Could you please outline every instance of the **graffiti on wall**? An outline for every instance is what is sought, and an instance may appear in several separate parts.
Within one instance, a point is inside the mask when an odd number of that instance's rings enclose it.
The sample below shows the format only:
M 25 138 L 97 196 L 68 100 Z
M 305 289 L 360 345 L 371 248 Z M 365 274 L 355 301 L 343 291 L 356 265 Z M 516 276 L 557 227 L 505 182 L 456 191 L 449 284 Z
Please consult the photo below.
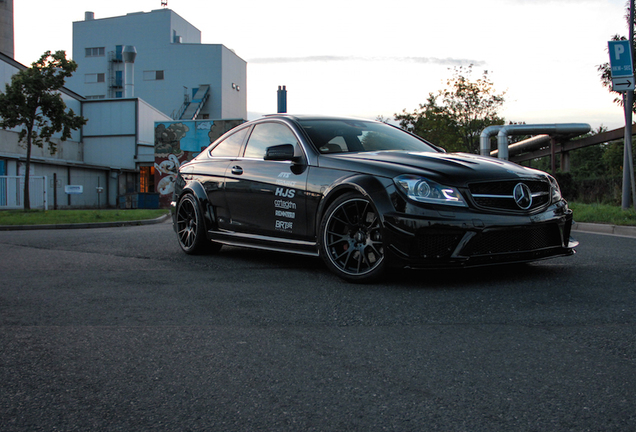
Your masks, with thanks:
M 225 133 L 243 122 L 243 120 L 191 120 L 187 121 L 155 122 L 155 189 L 159 194 L 159 204 L 161 208 L 168 208 L 172 197 L 177 170 L 183 164 L 191 160 L 203 150 Z

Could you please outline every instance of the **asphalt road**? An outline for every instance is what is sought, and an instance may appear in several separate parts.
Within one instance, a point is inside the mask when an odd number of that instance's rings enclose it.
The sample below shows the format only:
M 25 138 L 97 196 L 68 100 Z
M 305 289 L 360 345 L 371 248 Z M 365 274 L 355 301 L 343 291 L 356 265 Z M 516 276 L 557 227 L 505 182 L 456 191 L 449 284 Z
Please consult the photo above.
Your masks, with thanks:
M 169 224 L 116 228 L 0 232 L 0 431 L 192 431 L 635 431 L 636 423 L 636 239 L 579 233 L 578 255 L 529 265 L 459 271 L 394 272 L 389 281 L 371 286 L 350 285 L 331 275 L 318 259 L 225 247 L 217 256 L 187 256 L 180 251 Z

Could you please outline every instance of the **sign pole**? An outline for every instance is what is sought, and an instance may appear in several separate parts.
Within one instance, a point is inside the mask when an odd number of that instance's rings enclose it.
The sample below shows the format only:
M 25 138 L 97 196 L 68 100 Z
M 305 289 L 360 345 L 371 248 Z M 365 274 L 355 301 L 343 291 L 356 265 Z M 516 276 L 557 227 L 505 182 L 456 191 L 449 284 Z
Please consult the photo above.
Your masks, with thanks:
M 632 154 L 632 115 L 634 90 L 626 90 L 623 95 L 625 114 L 625 127 L 624 150 L 623 178 L 622 201 L 622 208 L 625 210 L 629 208 L 630 200 L 630 193 L 635 210 L 636 208 L 636 183 L 634 177 L 634 168 Z M 629 27 L 629 50 L 632 51 L 634 44 L 634 0 L 630 0 Z

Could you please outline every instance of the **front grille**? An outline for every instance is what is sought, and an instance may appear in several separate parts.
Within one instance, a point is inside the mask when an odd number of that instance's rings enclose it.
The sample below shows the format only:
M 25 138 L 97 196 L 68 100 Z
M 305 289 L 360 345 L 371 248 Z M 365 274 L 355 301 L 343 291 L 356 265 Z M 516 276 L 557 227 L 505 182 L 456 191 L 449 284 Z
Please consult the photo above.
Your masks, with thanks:
M 533 180 L 514 180 L 512 181 L 496 181 L 470 184 L 469 189 L 474 203 L 479 207 L 487 209 L 516 212 L 530 212 L 543 207 L 549 204 L 551 195 L 551 187 L 549 181 Z M 521 208 L 516 202 L 514 198 L 514 188 L 521 183 L 526 185 L 529 189 L 532 195 L 532 203 L 530 207 L 526 209 Z
M 490 254 L 509 253 L 531 251 L 554 247 L 562 246 L 562 239 L 560 230 L 558 225 L 553 224 L 529 228 L 522 228 L 502 230 L 496 230 L 483 232 L 473 237 L 466 247 L 462 250 L 461 255 L 468 256 L 474 256 Z
M 419 231 L 416 235 L 416 255 L 422 258 L 433 259 L 449 258 L 464 235 L 464 231 L 452 230 L 427 229 Z

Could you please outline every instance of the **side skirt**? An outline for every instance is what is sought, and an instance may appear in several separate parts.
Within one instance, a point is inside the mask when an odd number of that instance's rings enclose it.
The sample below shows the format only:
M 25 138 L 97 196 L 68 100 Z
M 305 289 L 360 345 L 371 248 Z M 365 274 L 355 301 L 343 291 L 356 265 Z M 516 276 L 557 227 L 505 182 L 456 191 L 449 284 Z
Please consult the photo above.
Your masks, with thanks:
M 292 253 L 309 256 L 319 256 L 317 244 L 313 242 L 285 239 L 280 238 L 232 232 L 208 231 L 208 237 L 212 240 L 219 243 L 227 245 L 282 252 Z

